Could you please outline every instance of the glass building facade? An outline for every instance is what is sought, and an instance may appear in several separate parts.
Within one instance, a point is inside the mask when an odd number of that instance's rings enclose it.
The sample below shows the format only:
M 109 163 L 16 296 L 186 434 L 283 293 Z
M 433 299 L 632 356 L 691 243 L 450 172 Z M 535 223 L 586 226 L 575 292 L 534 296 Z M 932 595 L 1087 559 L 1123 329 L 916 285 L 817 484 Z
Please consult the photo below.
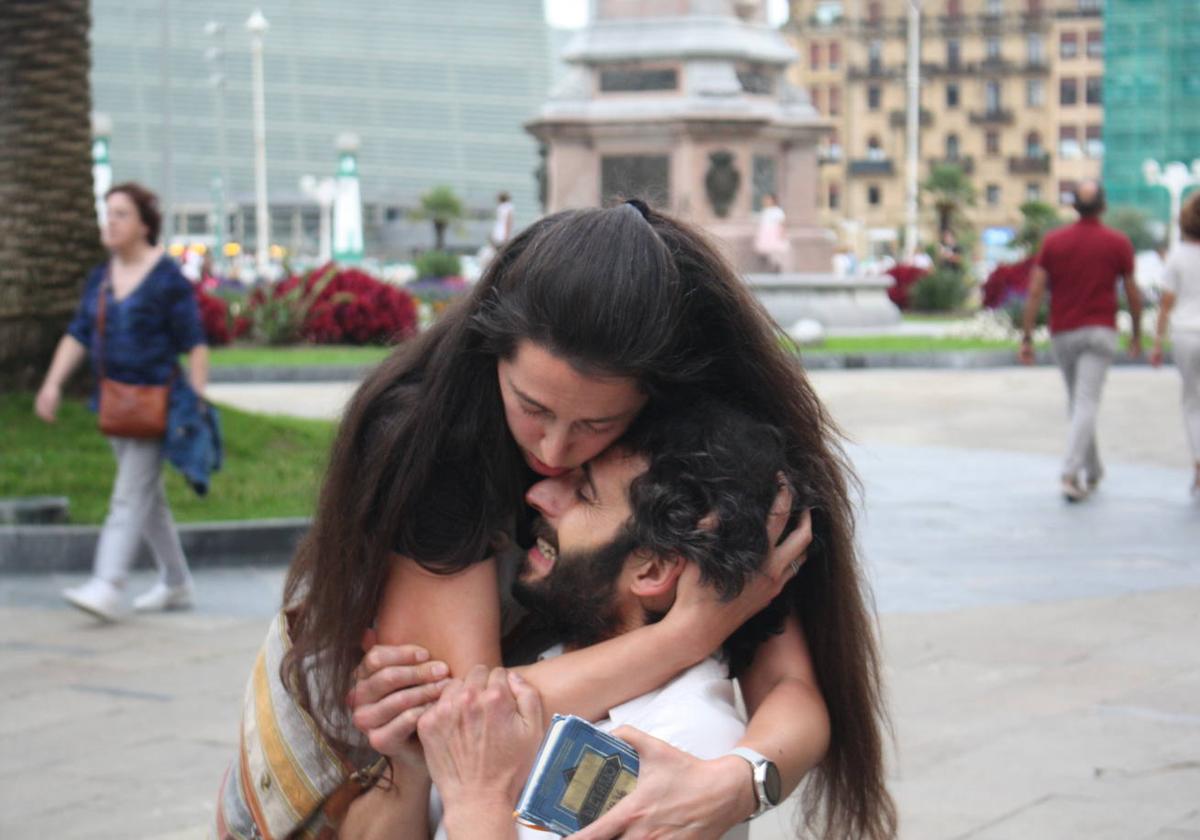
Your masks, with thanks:
M 1200 3 L 1195 0 L 1108 0 L 1106 8 L 1104 97 L 1106 108 L 1104 131 L 1104 180 L 1110 206 L 1134 206 L 1161 223 L 1167 223 L 1169 198 L 1166 189 L 1146 184 L 1142 167 L 1145 160 L 1190 162 L 1200 157 Z
M 346 131 L 357 135 L 368 256 L 401 257 L 427 244 L 429 225 L 413 223 L 408 216 L 421 194 L 439 183 L 452 187 L 479 219 L 450 233 L 463 248 L 481 242 L 499 190 L 511 192 L 521 225 L 539 214 L 535 173 L 539 163 L 537 144 L 522 128 L 547 96 L 551 71 L 551 43 L 541 0 L 446 0 L 434 3 L 411 0 L 262 0 L 261 9 L 269 22 L 264 51 L 267 168 L 273 242 L 293 250 L 316 251 L 318 208 L 298 187 L 302 175 L 333 176 L 337 163 L 336 138 Z M 92 0 L 93 108 L 112 119 L 111 161 L 115 180 L 136 179 L 160 192 L 174 212 L 175 233 L 199 235 L 210 231 L 218 193 L 214 179 L 223 176 L 231 236 L 249 247 L 254 241 L 254 162 L 250 35 L 244 26 L 254 4 L 224 0 L 188 4 L 172 0 Z

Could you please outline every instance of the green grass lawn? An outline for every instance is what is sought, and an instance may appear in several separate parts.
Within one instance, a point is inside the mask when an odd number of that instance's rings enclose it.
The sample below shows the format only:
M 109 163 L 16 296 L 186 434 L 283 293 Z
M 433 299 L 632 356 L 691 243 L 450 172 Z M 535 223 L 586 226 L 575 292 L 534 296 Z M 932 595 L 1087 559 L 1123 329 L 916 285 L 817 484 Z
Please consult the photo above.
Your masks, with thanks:
M 171 466 L 165 466 L 167 494 L 176 519 L 184 522 L 302 516 L 311 515 L 316 491 L 333 433 L 332 422 L 258 416 L 221 406 L 226 459 L 222 471 L 213 476 L 207 498 L 198 497 Z M 0 496 L 64 495 L 70 498 L 70 522 L 79 524 L 100 523 L 105 515 L 115 472 L 115 462 L 105 438 L 96 429 L 95 418 L 82 401 L 64 401 L 56 425 L 45 424 L 34 416 L 32 393 L 0 394 Z
M 1016 353 L 1017 343 L 968 338 L 942 338 L 922 336 L 836 336 L 827 338 L 818 346 L 801 348 L 801 354 L 842 354 L 887 353 L 1008 349 Z
M 375 364 L 387 356 L 392 348 L 373 346 L 342 346 L 303 345 L 288 347 L 231 346 L 213 349 L 210 361 L 214 367 L 233 367 L 260 366 L 264 367 L 368 365 Z

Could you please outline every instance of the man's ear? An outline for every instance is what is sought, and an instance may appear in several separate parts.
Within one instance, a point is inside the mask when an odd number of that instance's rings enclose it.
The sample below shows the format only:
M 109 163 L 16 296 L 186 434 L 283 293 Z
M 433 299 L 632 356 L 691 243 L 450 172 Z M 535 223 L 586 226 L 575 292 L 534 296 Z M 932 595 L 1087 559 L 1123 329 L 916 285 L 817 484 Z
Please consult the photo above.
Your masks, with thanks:
M 678 580 L 684 569 L 685 559 L 677 554 L 648 554 L 639 557 L 640 562 L 634 570 L 631 592 L 637 597 L 651 599 L 673 594 Z

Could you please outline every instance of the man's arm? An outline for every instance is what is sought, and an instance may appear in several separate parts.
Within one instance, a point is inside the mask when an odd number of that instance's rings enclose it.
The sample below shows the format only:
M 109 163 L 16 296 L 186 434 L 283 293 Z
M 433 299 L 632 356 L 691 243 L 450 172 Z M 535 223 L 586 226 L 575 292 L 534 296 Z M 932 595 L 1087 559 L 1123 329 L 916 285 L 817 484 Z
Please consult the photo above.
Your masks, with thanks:
M 1171 313 L 1176 301 L 1176 296 L 1173 292 L 1164 290 L 1159 303 L 1159 312 L 1157 320 L 1155 339 L 1151 355 L 1151 363 L 1156 367 L 1161 365 L 1164 357 L 1164 344 Z
M 1028 294 L 1023 312 L 1021 345 L 1019 353 L 1019 360 L 1024 364 L 1028 365 L 1034 363 L 1034 353 L 1032 337 L 1038 315 L 1047 287 L 1048 275 L 1045 269 L 1039 265 L 1035 265 L 1032 270 Z

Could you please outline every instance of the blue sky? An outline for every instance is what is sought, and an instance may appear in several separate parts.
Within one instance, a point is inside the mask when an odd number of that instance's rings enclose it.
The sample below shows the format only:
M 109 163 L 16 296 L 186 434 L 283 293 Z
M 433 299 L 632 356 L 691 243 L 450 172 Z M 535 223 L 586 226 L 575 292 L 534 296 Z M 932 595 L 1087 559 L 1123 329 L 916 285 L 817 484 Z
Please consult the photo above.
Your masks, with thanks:
M 587 16 L 588 0 L 544 0 L 547 20 L 551 25 L 569 28 L 576 28 L 585 24 Z M 768 0 L 768 13 L 771 23 L 776 24 L 782 23 L 787 14 L 787 0 Z

